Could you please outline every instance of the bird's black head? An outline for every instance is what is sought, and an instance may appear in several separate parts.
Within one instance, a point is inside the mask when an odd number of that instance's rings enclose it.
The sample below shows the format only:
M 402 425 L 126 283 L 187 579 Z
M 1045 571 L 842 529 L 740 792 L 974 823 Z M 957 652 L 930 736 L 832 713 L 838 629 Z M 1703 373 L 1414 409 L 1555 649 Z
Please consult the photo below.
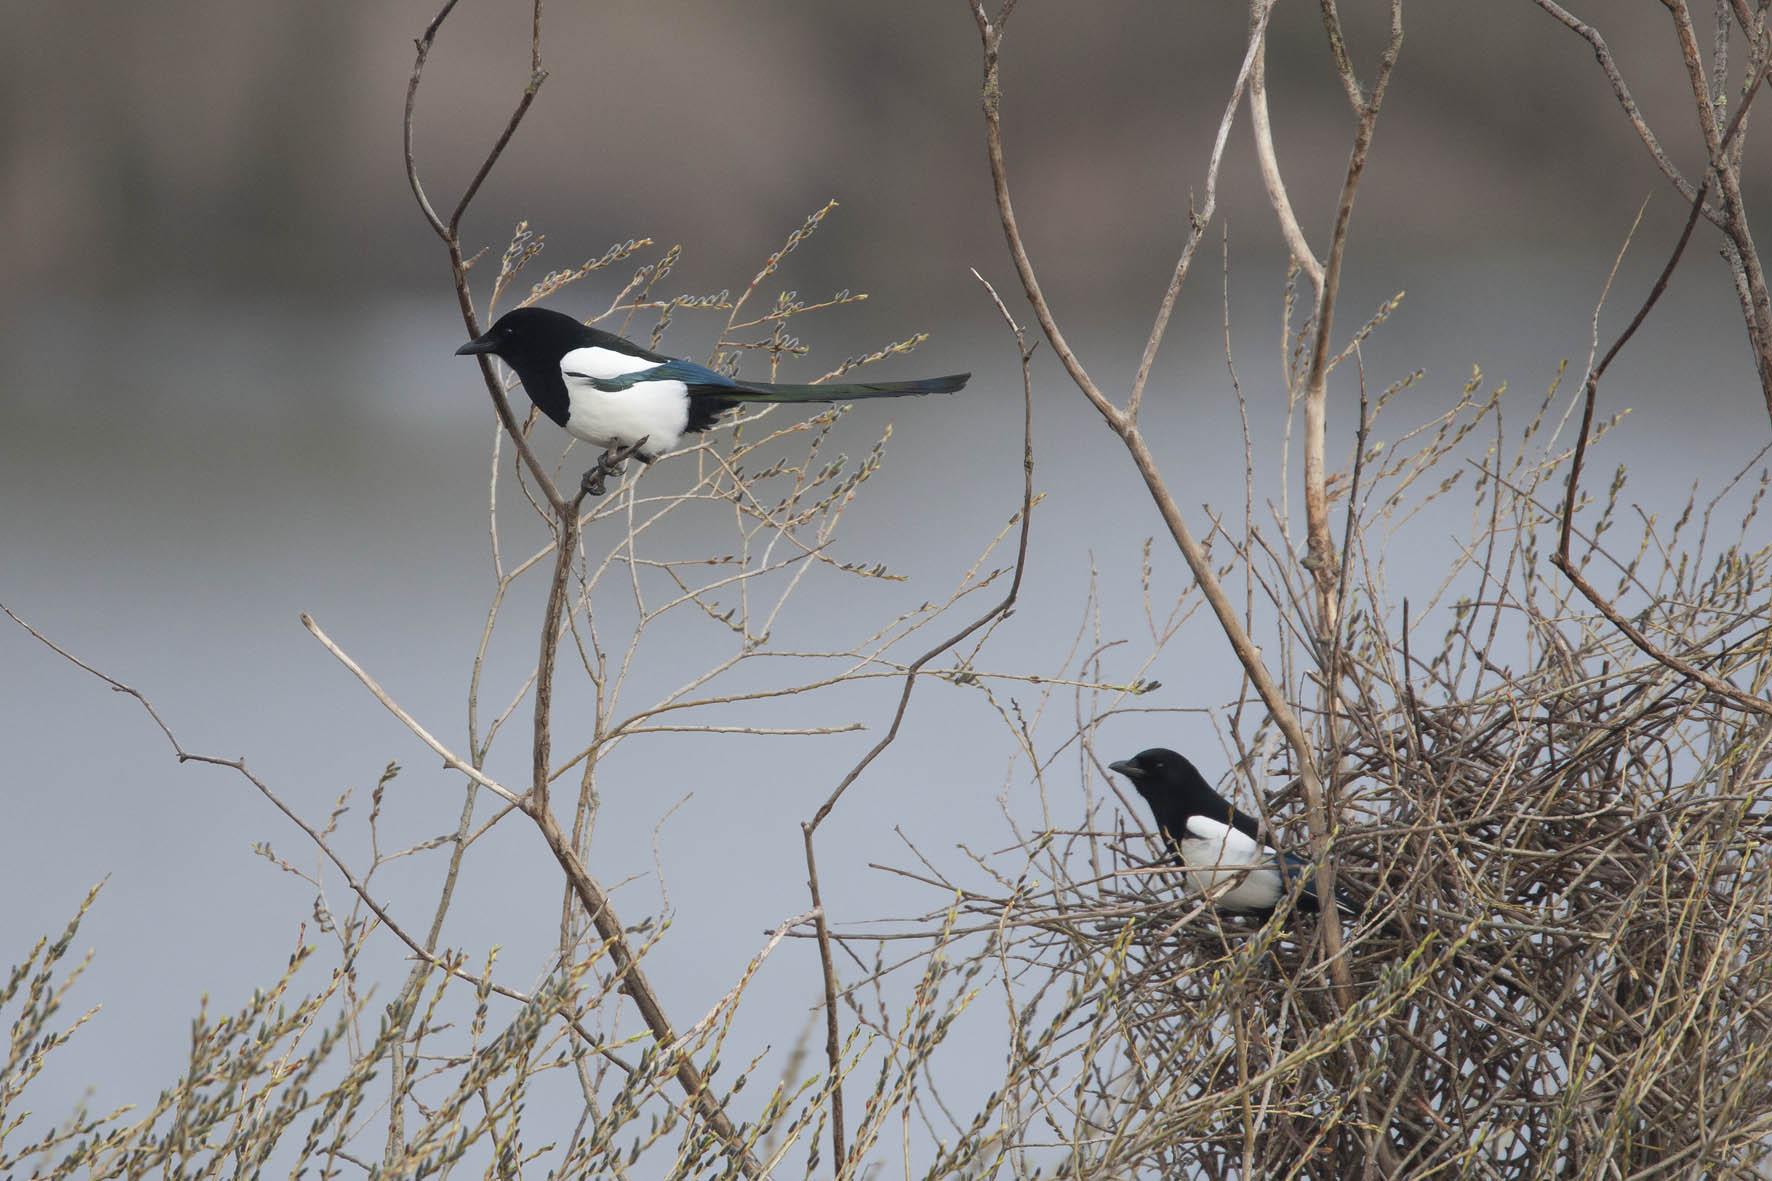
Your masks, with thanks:
M 490 354 L 499 357 L 515 372 L 532 401 L 558 425 L 566 425 L 571 402 L 559 369 L 562 356 L 597 339 L 595 334 L 571 316 L 538 307 L 518 308 L 505 314 L 481 336 L 457 348 L 456 355 Z
M 456 349 L 456 355 L 490 354 L 498 356 L 521 376 L 531 371 L 540 372 L 557 367 L 560 359 L 565 353 L 586 343 L 587 330 L 574 317 L 538 307 L 518 308 L 505 314 L 487 332 Z
M 1161 820 L 1171 811 L 1179 815 L 1205 815 L 1220 819 L 1228 807 L 1222 797 L 1212 789 L 1192 763 L 1177 752 L 1164 748 L 1152 748 L 1141 752 L 1132 758 L 1111 763 L 1110 769 L 1124 775 L 1157 812 Z

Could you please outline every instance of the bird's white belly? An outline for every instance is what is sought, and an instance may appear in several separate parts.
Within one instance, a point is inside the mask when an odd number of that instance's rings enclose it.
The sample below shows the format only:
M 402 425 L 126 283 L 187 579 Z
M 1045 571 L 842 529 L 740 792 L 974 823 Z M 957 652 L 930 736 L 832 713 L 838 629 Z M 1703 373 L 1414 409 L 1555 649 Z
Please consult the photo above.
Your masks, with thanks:
M 1271 863 L 1251 863 L 1247 858 L 1247 851 L 1233 846 L 1227 849 L 1225 839 L 1188 837 L 1179 842 L 1181 857 L 1196 885 L 1203 892 L 1212 892 L 1218 906 L 1232 910 L 1266 910 L 1274 907 L 1284 891 L 1280 875 Z
M 567 378 L 569 409 L 566 429 L 575 436 L 603 448 L 623 448 L 645 438 L 644 455 L 655 457 L 675 449 L 687 427 L 689 406 L 686 384 L 673 380 L 641 382 L 625 390 L 609 392 Z

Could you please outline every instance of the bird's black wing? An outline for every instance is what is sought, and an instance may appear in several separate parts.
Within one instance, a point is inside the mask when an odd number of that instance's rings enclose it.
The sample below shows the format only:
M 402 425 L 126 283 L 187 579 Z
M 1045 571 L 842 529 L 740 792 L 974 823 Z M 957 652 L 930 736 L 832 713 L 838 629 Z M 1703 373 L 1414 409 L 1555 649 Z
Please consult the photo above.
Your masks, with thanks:
M 1319 909 L 1319 898 L 1309 860 L 1296 854 L 1288 852 L 1279 855 L 1278 864 L 1284 881 L 1289 888 L 1293 878 L 1302 878 L 1304 882 L 1300 895 L 1300 909 L 1314 911 Z M 1335 891 L 1336 909 L 1343 915 L 1351 918 L 1358 917 L 1364 910 L 1339 884 Z
M 1259 843 L 1271 846 L 1271 840 L 1257 819 L 1233 807 L 1229 807 L 1230 815 L 1226 818 L 1231 826 Z
M 712 394 L 718 396 L 736 391 L 739 387 L 731 378 L 693 362 L 677 359 L 667 359 L 656 366 L 600 378 L 579 374 L 575 374 L 598 390 L 608 393 L 622 392 L 638 384 L 659 381 L 677 381 L 683 384 L 687 393 L 692 396 Z
M 642 347 L 622 337 L 588 325 L 581 325 L 583 347 L 596 347 L 661 364 L 672 362 L 676 359 Z

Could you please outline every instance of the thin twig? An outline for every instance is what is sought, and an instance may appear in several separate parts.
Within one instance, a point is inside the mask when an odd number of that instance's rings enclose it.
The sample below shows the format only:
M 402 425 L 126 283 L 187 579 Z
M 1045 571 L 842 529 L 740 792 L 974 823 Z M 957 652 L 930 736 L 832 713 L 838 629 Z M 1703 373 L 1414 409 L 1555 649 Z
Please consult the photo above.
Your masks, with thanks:
M 1316 302 L 1315 324 L 1305 385 L 1304 488 L 1308 554 L 1307 562 L 1318 592 L 1317 634 L 1325 639 L 1334 632 L 1336 606 L 1339 600 L 1334 583 L 1337 569 L 1330 530 L 1325 455 L 1327 408 L 1326 384 L 1335 311 L 1353 209 L 1380 112 L 1403 41 L 1402 0 L 1391 0 L 1391 33 L 1368 98 L 1357 103 L 1358 118 Z M 1332 0 L 1324 0 L 1324 13 L 1339 68 L 1351 97 L 1361 92 L 1340 40 L 1339 27 Z
M 851 769 L 802 828 L 810 894 L 813 903 L 825 1000 L 826 1050 L 832 1106 L 831 1123 L 833 1158 L 838 1178 L 842 1178 L 852 1165 L 846 1156 L 840 1032 L 837 1002 L 838 989 L 828 921 L 822 900 L 815 858 L 815 833 L 848 789 L 896 738 L 903 723 L 918 676 L 925 665 L 989 625 L 1007 617 L 1018 599 L 1026 566 L 1034 497 L 1033 490 L 1032 402 L 1030 362 L 1035 347 L 1027 343 L 1024 330 L 1015 321 L 993 287 L 975 270 L 974 275 L 988 292 L 1015 338 L 1020 357 L 1024 394 L 1023 502 L 1020 511 L 1020 528 L 1013 574 L 1004 598 L 966 626 L 929 649 L 906 667 L 899 699 L 886 733 Z
M 1552 558 L 1553 563 L 1606 619 L 1647 655 L 1745 710 L 1772 717 L 1772 703 L 1745 694 L 1729 683 L 1658 647 L 1585 578 L 1570 554 L 1573 526 L 1581 473 L 1594 418 L 1599 382 L 1627 342 L 1634 336 L 1666 290 L 1693 234 L 1713 174 L 1707 174 L 1696 192 L 1683 230 L 1670 256 L 1640 308 L 1588 376 L 1584 384 L 1583 413 L 1570 468 L 1562 512 L 1558 547 Z M 1753 95 L 1758 92 L 1757 84 L 1738 110 L 1718 149 L 1722 150 L 1742 123 Z

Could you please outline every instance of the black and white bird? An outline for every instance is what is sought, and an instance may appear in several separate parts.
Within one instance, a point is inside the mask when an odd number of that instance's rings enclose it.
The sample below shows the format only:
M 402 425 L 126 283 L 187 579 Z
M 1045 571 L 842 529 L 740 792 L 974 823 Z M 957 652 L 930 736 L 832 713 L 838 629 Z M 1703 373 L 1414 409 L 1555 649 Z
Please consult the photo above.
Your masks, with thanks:
M 539 410 L 572 435 L 606 449 L 599 469 L 613 473 L 612 464 L 631 454 L 648 463 L 677 448 L 686 434 L 709 430 L 724 412 L 742 403 L 817 403 L 956 392 L 966 384 L 970 373 L 899 382 L 798 385 L 739 380 L 690 361 L 665 356 L 551 310 L 529 307 L 506 312 L 487 332 L 457 349 L 457 355 L 492 354 L 510 366 Z
M 1219 910 L 1258 915 L 1264 919 L 1271 916 L 1295 880 L 1303 879 L 1295 909 L 1313 913 L 1320 909 L 1317 891 L 1306 875 L 1309 864 L 1304 858 L 1274 850 L 1259 821 L 1236 808 L 1209 785 L 1190 760 L 1171 750 L 1152 747 L 1127 760 L 1110 763 L 1110 769 L 1126 777 L 1150 806 L 1157 824 L 1200 890 L 1213 893 Z M 1339 909 L 1350 912 L 1355 909 L 1344 899 L 1337 899 Z

